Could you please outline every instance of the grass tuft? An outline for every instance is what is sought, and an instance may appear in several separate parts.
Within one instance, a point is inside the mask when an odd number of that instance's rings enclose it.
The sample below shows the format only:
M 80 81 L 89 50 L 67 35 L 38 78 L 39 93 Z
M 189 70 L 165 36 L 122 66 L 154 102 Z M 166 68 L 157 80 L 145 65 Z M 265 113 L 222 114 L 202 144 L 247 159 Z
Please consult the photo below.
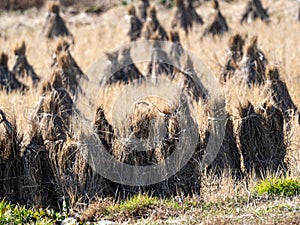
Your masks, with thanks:
M 108 211 L 123 213 L 129 212 L 128 213 L 132 214 L 139 211 L 159 204 L 159 200 L 157 197 L 153 197 L 146 195 L 135 195 L 135 196 L 127 200 L 123 201 L 119 204 L 116 204 L 110 207 Z
M 288 178 L 275 178 L 262 180 L 255 188 L 258 195 L 262 195 L 266 193 L 272 196 L 282 196 L 286 197 L 297 196 L 300 194 L 300 179 L 292 178 L 286 177 Z
M 12 204 L 4 200 L 3 199 L 0 203 L 0 223 L 3 224 L 52 224 L 56 221 L 46 215 L 49 214 L 44 210 L 41 209 L 34 211 L 30 209 L 26 209 L 24 206 L 20 206 Z

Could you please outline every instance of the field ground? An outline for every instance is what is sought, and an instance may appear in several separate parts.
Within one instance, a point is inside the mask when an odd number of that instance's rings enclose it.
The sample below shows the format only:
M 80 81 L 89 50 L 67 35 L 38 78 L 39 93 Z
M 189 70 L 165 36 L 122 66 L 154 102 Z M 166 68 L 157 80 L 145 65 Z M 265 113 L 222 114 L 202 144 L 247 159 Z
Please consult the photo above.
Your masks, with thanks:
M 105 219 L 127 224 L 300 224 L 300 200 L 299 193 L 293 197 L 274 197 L 266 195 L 258 197 L 253 190 L 258 181 L 253 175 L 250 184 L 235 184 L 231 178 L 223 177 L 223 181 L 213 181 L 211 185 L 205 184 L 200 196 L 182 200 L 178 198 L 167 200 L 163 200 L 141 196 L 123 203 L 115 203 L 110 199 L 100 199 L 98 204 L 92 204 L 84 214 L 88 219 L 100 220 Z M 300 91 L 299 87 L 300 79 L 300 24 L 297 20 L 298 8 L 296 1 L 262 0 L 264 6 L 268 7 L 271 20 L 269 24 L 258 21 L 252 24 L 240 25 L 239 20 L 245 6 L 244 0 L 238 0 L 231 4 L 221 1 L 221 9 L 229 24 L 230 32 L 219 38 L 206 37 L 200 40 L 204 27 L 195 27 L 187 39 L 182 31 L 180 33 L 183 46 L 199 57 L 213 74 L 217 77 L 224 64 L 230 36 L 237 32 L 246 33 L 250 36 L 258 35 L 258 46 L 265 54 L 270 64 L 278 66 L 282 78 L 286 83 L 294 103 L 300 108 Z M 126 8 L 121 4 L 100 15 L 89 15 L 82 13 L 74 16 L 67 14 L 63 15 L 75 39 L 75 44 L 72 48 L 71 52 L 83 71 L 88 71 L 89 67 L 107 51 L 115 49 L 129 43 L 126 33 L 128 29 L 128 25 L 125 20 Z M 46 9 L 42 7 L 41 11 L 29 10 L 21 14 L 17 12 L 1 13 L 0 18 L 0 50 L 9 53 L 9 64 L 12 68 L 14 56 L 12 50 L 16 43 L 25 40 L 27 45 L 27 55 L 29 61 L 43 80 L 48 80 L 51 73 L 51 53 L 55 45 L 44 38 L 42 31 L 46 15 Z M 6 112 L 9 118 L 16 118 L 18 128 L 25 135 L 25 141 L 30 128 L 28 124 L 29 116 L 39 97 L 39 91 L 33 89 L 24 95 L 13 93 L 8 95 L 4 92 L 0 93 L 0 108 Z M 293 177 L 300 177 L 300 126 L 293 122 L 291 131 L 285 138 L 288 145 L 287 160 L 290 166 L 290 172 Z M 246 99 L 256 103 L 256 108 L 265 96 L 261 96 L 260 86 L 249 90 L 242 90 L 238 87 L 230 87 L 230 94 L 232 102 L 239 99 Z M 170 29 L 170 20 L 173 10 L 159 6 L 158 17 L 165 28 Z M 210 9 L 210 3 L 204 3 L 196 10 L 203 16 L 204 22 L 209 21 Z M 2 210 L 0 216 L 1 220 L 6 211 Z M 77 214 L 72 211 L 70 215 Z M 51 216 L 49 220 L 51 224 Z
M 183 200 L 179 198 L 162 200 L 144 195 L 138 196 L 120 203 L 108 199 L 99 201 L 98 203 L 90 205 L 88 209 L 78 217 L 73 213 L 49 211 L 49 209 L 29 210 L 22 207 L 15 207 L 11 205 L 0 203 L 1 210 L 0 217 L 1 224 L 13 224 L 13 222 L 18 222 L 24 224 L 54 224 L 60 221 L 67 221 L 71 219 L 79 224 L 84 224 L 88 221 L 94 221 L 94 223 L 98 221 L 113 221 L 117 224 L 215 224 L 299 224 L 300 220 L 299 214 L 300 210 L 299 203 L 299 197 L 268 197 L 267 195 L 259 197 L 254 195 L 242 196 L 238 195 L 211 202 L 201 200 L 196 197 Z

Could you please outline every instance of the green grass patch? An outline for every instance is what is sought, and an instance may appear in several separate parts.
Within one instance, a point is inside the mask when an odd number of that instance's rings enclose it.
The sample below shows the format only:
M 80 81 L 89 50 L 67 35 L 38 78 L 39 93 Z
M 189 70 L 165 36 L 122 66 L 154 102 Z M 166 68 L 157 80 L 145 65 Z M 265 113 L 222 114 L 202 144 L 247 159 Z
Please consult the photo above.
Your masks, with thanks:
M 0 203 L 0 224 L 52 224 L 56 221 L 52 219 L 47 217 L 47 213 L 43 210 L 42 209 L 35 211 L 34 211 L 30 209 L 26 209 L 24 206 L 20 206 L 12 204 L 4 200 L 3 199 Z
M 159 199 L 155 197 L 151 197 L 147 195 L 137 195 L 127 200 L 122 201 L 118 204 L 115 204 L 109 207 L 108 210 L 109 212 L 122 213 L 127 212 L 132 214 L 132 213 L 140 211 L 141 209 L 145 209 L 159 204 Z
M 129 199 L 120 202 L 108 207 L 106 210 L 109 213 L 122 213 L 127 212 L 131 214 L 138 212 L 144 209 L 164 208 L 166 208 L 176 210 L 180 210 L 184 209 L 186 210 L 200 206 L 199 205 L 199 203 L 190 199 L 181 202 L 172 198 L 168 199 L 160 199 L 157 197 L 149 196 L 146 194 L 139 194 L 141 195 L 136 195 Z
M 0 224 L 34 224 L 39 225 L 56 224 L 56 222 L 60 222 L 66 218 L 67 214 L 66 212 L 57 212 L 52 209 L 30 209 L 23 206 L 13 204 L 3 199 L 0 203 Z
M 287 177 L 288 178 L 277 178 L 267 179 L 260 181 L 258 185 L 255 188 L 256 193 L 260 196 L 264 194 L 268 194 L 272 196 L 286 196 L 284 197 L 298 196 L 300 193 L 300 179 L 291 178 Z

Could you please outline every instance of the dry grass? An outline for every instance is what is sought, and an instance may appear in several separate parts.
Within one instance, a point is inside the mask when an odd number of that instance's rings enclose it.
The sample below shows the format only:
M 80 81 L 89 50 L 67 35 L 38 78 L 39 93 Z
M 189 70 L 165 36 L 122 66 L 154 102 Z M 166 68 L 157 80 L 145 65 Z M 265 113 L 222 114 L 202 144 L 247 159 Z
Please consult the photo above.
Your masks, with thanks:
M 270 0 L 261 1 L 265 7 L 269 7 L 270 24 L 258 21 L 243 27 L 239 22 L 245 5 L 244 1 L 240 0 L 230 4 L 220 0 L 221 13 L 226 17 L 230 30 L 221 37 L 214 37 L 208 36 L 199 40 L 206 26 L 195 25 L 186 39 L 183 29 L 179 31 L 180 39 L 184 48 L 188 49 L 199 57 L 217 79 L 227 60 L 226 54 L 229 40 L 233 34 L 238 33 L 246 34 L 250 37 L 259 36 L 258 48 L 265 53 L 270 65 L 274 65 L 279 68 L 281 79 L 285 82 L 291 97 L 296 106 L 300 105 L 300 92 L 299 88 L 300 74 L 298 38 L 300 34 L 299 23 L 296 19 L 298 14 L 298 9 L 293 1 L 285 2 Z M 85 72 L 89 69 L 90 65 L 106 52 L 130 42 L 126 34 L 129 28 L 124 18 L 126 11 L 125 6 L 118 6 L 99 16 L 81 14 L 74 16 L 61 13 L 70 31 L 74 36 L 75 45 L 70 46 L 70 51 L 81 69 Z M 51 187 L 57 192 L 57 198 L 62 195 L 68 196 L 72 206 L 76 206 L 76 202 L 86 202 L 100 193 L 111 195 L 115 194 L 115 185 L 94 174 L 91 168 L 85 162 L 83 152 L 79 152 L 75 142 L 71 136 L 67 141 L 56 146 L 51 143 L 45 143 L 52 164 L 55 168 L 54 173 L 45 175 L 53 178 L 58 186 Z M 56 48 L 56 41 L 47 41 L 42 32 L 46 9 L 39 12 L 29 11 L 23 14 L 9 13 L 1 13 L 0 36 L 0 42 L 1 50 L 9 53 L 9 67 L 13 67 L 13 47 L 22 40 L 26 41 L 28 60 L 43 81 L 49 80 L 52 73 L 51 65 L 52 61 L 51 57 Z M 255 112 L 261 113 L 264 123 L 268 123 L 265 116 L 260 110 L 265 103 L 270 101 L 270 97 L 263 90 L 262 86 L 254 86 L 250 88 L 237 83 L 233 80 L 222 86 L 222 90 L 226 97 L 226 110 L 232 119 L 233 129 L 237 138 L 237 146 L 240 152 L 243 141 L 243 136 L 238 137 L 237 133 L 245 116 L 239 114 L 240 105 L 250 102 L 254 107 Z M 38 94 L 42 81 L 36 89 L 31 89 L 23 95 L 18 93 L 0 93 L 0 108 L 6 112 L 9 121 L 16 120 L 17 129 L 24 137 L 22 147 L 28 145 L 32 139 L 31 115 L 33 109 L 39 98 Z M 235 179 L 231 179 L 231 170 L 219 178 L 208 174 L 201 182 L 201 196 L 204 202 L 224 202 L 227 197 L 234 198 L 237 194 L 247 196 L 256 181 L 256 175 L 248 174 L 244 180 L 237 184 Z M 290 130 L 284 130 L 284 144 L 286 148 L 285 162 L 288 168 L 287 172 L 295 176 L 300 176 L 300 157 L 299 153 L 300 143 L 299 139 L 300 129 L 298 118 L 292 117 L 289 124 Z M 241 206 L 243 213 L 220 210 L 220 214 L 212 217 L 201 213 L 202 219 L 194 218 L 192 211 L 182 218 L 184 224 L 194 221 L 210 224 L 209 219 L 222 223 L 236 222 L 232 215 L 237 216 L 239 224 L 244 218 L 250 221 L 262 222 L 253 211 L 257 202 L 238 204 L 234 201 L 238 206 L 231 210 L 237 210 Z M 92 107 L 94 111 L 87 108 L 84 113 L 93 119 L 96 114 L 96 106 L 102 106 L 107 120 L 111 124 L 113 109 L 112 104 L 124 88 L 120 83 L 100 90 L 99 93 L 93 93 L 96 104 Z M 199 137 L 204 140 L 209 123 L 205 119 L 207 109 L 201 104 L 194 103 L 194 109 L 195 120 L 199 125 Z M 174 11 L 158 6 L 157 11 L 157 16 L 163 27 L 170 31 L 171 25 L 170 18 Z M 211 3 L 204 3 L 197 9 L 205 24 L 209 22 Z M 32 180 L 28 179 L 28 185 L 37 185 L 36 179 L 41 179 L 39 174 L 34 174 L 31 170 L 26 172 Z M 245 157 L 241 157 L 238 161 L 243 172 L 247 171 Z M 37 191 L 37 198 L 43 198 L 43 189 L 27 188 L 28 192 Z M 37 170 L 41 169 L 42 165 L 30 159 L 26 165 L 34 164 Z M 174 111 L 157 101 L 161 111 Z M 48 204 L 42 200 L 32 198 L 29 203 Z M 189 173 L 196 168 L 194 164 L 189 164 L 185 171 Z M 258 210 L 270 205 L 259 202 Z M 138 129 L 141 121 L 137 120 L 132 123 Z M 267 141 L 273 141 L 266 131 L 264 131 Z M 276 151 L 265 142 L 264 146 L 268 145 L 268 151 Z M 38 156 L 45 160 L 43 151 L 39 149 L 42 153 Z M 248 214 L 247 204 L 253 210 Z M 276 200 L 272 206 L 276 209 Z M 143 114 L 139 111 L 138 118 Z M 250 133 L 250 138 L 256 133 Z

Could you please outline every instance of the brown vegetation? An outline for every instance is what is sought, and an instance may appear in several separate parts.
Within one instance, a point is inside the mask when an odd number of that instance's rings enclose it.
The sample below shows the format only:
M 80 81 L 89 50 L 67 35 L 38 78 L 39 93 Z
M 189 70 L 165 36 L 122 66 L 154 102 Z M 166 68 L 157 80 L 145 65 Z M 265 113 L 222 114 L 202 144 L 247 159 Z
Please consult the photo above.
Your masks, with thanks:
M 146 76 L 152 77 L 155 82 L 156 78 L 157 77 L 163 75 L 174 77 L 174 67 L 171 62 L 171 60 L 167 52 L 166 52 L 162 49 L 160 41 L 160 37 L 158 35 L 154 35 L 151 39 L 153 40 L 152 45 L 153 43 L 153 49 L 151 53 L 151 60 L 148 64 L 146 72 Z
M 266 67 L 268 62 L 263 52 L 258 48 L 257 43 L 257 36 L 248 39 L 248 44 L 246 38 L 239 34 L 235 34 L 230 40 L 229 45 L 229 50 L 226 63 L 221 73 L 220 80 L 221 83 L 226 82 L 233 77 L 238 80 L 242 81 L 246 83 L 250 86 L 254 84 L 264 84 L 266 77 Z
M 28 90 L 28 87 L 19 81 L 17 79 L 14 74 L 10 71 L 9 72 L 8 63 L 8 58 L 7 54 L 3 53 L 1 53 L 0 60 L 0 88 L 1 90 L 5 90 L 7 93 L 10 92 L 17 90 L 19 90 L 22 92 Z
M 59 73 L 61 77 L 62 81 L 62 87 L 68 90 L 72 96 L 77 96 L 78 92 L 82 93 L 81 87 L 80 86 L 79 81 L 83 74 L 72 57 L 67 50 L 67 52 L 61 51 L 63 52 L 60 52 L 56 59 L 56 63 L 54 67 L 55 73 Z
M 239 137 L 240 147 L 244 161 L 246 170 L 249 174 L 253 171 L 259 176 L 265 176 L 268 171 L 273 171 L 276 173 L 280 171 L 284 171 L 284 159 L 286 151 L 283 138 L 279 135 L 283 133 L 283 118 L 280 112 L 270 105 L 262 109 L 264 113 L 262 114 L 256 112 L 253 105 L 249 102 L 244 106 L 241 106 L 240 110 L 241 122 L 239 128 Z
M 229 28 L 227 24 L 226 18 L 223 16 L 220 10 L 218 1 L 216 0 L 212 0 L 214 12 L 212 23 L 211 21 L 208 26 L 206 28 L 203 34 L 203 36 L 205 36 L 209 34 L 212 34 L 213 36 L 217 35 L 221 35 L 227 32 L 228 32 Z
M 63 82 L 61 76 L 59 72 L 55 71 L 52 76 L 51 85 L 50 84 L 51 89 L 49 90 L 46 89 L 46 92 L 41 96 L 36 108 L 33 121 L 40 123 L 39 127 L 41 128 L 42 135 L 44 140 L 49 140 L 53 141 L 60 140 L 66 140 L 69 129 L 70 119 L 72 115 L 73 111 L 73 102 L 69 94 L 63 87 Z M 45 85 L 49 86 L 48 84 Z
M 165 30 L 161 25 L 158 20 L 156 14 L 156 10 L 154 6 L 150 6 L 152 7 L 148 8 L 147 14 L 148 19 L 149 18 L 144 25 L 143 36 L 146 40 L 152 39 L 153 35 L 157 35 L 158 39 L 163 41 L 167 41 L 169 39 Z
M 254 21 L 255 19 L 259 18 L 262 20 L 268 20 L 269 18 L 269 16 L 267 10 L 263 8 L 262 4 L 260 0 L 248 0 L 247 5 L 240 21 L 241 23 L 245 22 L 250 23 Z
M 177 96 L 173 104 L 169 105 L 161 99 L 151 97 L 140 99 L 131 106 L 131 110 L 126 116 L 126 123 L 116 124 L 112 117 L 115 99 L 127 88 L 135 88 L 146 89 L 144 80 L 143 66 L 134 63 L 128 46 L 112 53 L 107 50 L 118 46 L 126 38 L 121 19 L 115 23 L 105 17 L 91 18 L 97 22 L 82 26 L 76 20 L 70 23 L 71 30 L 77 29 L 74 50 L 68 42 L 60 40 L 53 56 L 52 72 L 48 73 L 50 57 L 39 57 L 49 54 L 48 46 L 39 34 L 26 26 L 21 26 L 16 29 L 4 29 L 3 34 L 0 38 L 1 45 L 5 50 L 24 38 L 28 47 L 28 53 L 24 43 L 14 49 L 18 57 L 27 55 L 42 79 L 51 80 L 39 86 L 42 92 L 32 116 L 28 119 L 26 110 L 37 100 L 35 90 L 30 90 L 22 96 L 18 91 L 10 93 L 23 87 L 9 70 L 9 56 L 3 53 L 0 58 L 1 104 L 0 117 L 0 196 L 18 203 L 31 204 L 37 206 L 50 206 L 58 208 L 65 197 L 71 208 L 81 208 L 100 198 L 111 196 L 122 199 L 134 194 L 144 192 L 163 197 L 176 196 L 200 195 L 201 201 L 209 194 L 213 196 L 235 194 L 241 190 L 246 177 L 247 185 L 253 181 L 251 176 L 264 177 L 269 173 L 273 175 L 278 173 L 299 175 L 299 128 L 298 113 L 299 95 L 297 85 L 298 72 L 297 29 L 297 24 L 293 24 L 288 17 L 283 17 L 275 24 L 256 23 L 242 26 L 227 12 L 231 12 L 224 6 L 224 11 L 236 34 L 231 38 L 226 34 L 221 37 L 199 39 L 199 31 L 189 30 L 189 37 L 193 43 L 190 50 L 196 53 L 212 72 L 207 83 L 202 82 L 202 78 L 191 56 L 183 52 L 186 42 L 186 37 L 174 29 L 167 33 L 162 26 L 170 22 L 163 19 L 170 16 L 170 12 L 161 6 L 162 13 L 158 17 L 162 23 L 158 22 L 156 11 L 153 7 L 148 10 L 149 21 L 145 22 L 145 37 L 153 42 L 152 62 L 147 62 L 146 75 L 155 78 L 166 78 L 167 82 L 161 83 L 160 79 L 155 79 L 154 85 L 161 85 L 166 92 L 173 92 L 170 83 L 178 86 L 182 94 Z M 109 62 L 104 75 L 100 78 L 103 85 L 88 83 L 99 87 L 99 93 L 89 93 L 88 86 L 83 91 L 88 91 L 93 102 L 84 109 L 94 117 L 93 128 L 101 143 L 109 154 L 120 161 L 134 166 L 149 165 L 157 165 L 169 157 L 179 145 L 185 130 L 181 123 L 187 120 L 199 130 L 190 135 L 197 141 L 192 157 L 182 169 L 165 181 L 144 187 L 138 186 L 128 186 L 114 183 L 97 174 L 87 161 L 89 153 L 76 135 L 77 123 L 81 122 L 74 105 L 78 99 L 72 97 L 80 94 L 81 82 L 91 79 L 97 80 L 101 74 L 93 74 L 88 78 L 83 73 L 99 55 L 97 46 L 101 46 L 100 53 L 104 52 Z M 206 170 L 207 174 L 201 172 L 200 163 L 206 153 L 206 148 L 212 116 L 208 102 L 210 96 L 205 85 L 213 79 L 214 73 L 224 85 L 215 87 L 225 95 L 227 118 L 225 135 L 221 148 L 213 162 Z M 208 179 L 220 179 L 224 182 L 228 181 L 231 176 L 235 184 L 219 186 L 221 193 L 212 188 L 209 192 L 203 184 Z M 211 58 L 222 59 L 227 41 L 229 45 L 229 51 L 220 74 Z M 161 51 L 158 40 L 168 40 L 174 43 L 171 50 Z M 211 30 L 217 34 L 226 22 L 223 17 L 223 25 L 218 22 Z M 119 11 L 125 14 L 127 9 L 120 7 L 111 11 L 109 15 L 118 15 Z M 58 15 L 59 7 L 53 6 L 50 13 Z M 79 66 L 71 54 L 71 49 L 75 54 L 83 70 Z M 280 60 L 278 67 L 272 67 L 268 64 L 276 63 L 277 56 Z M 277 29 L 296 33 L 286 36 Z M 214 1 L 214 7 L 219 15 L 218 1 Z M 267 60 L 260 48 L 269 56 Z M 176 62 L 177 67 L 167 63 Z M 14 19 L 20 15 L 11 14 Z M 142 147 L 147 151 L 137 151 Z M 257 37 L 262 45 L 258 46 Z M 204 3 L 201 7 L 209 8 Z M 166 59 L 163 63 L 159 57 Z
M 51 65 L 52 68 L 56 68 L 59 67 L 58 60 L 58 59 L 61 55 L 65 55 L 67 58 L 66 60 L 68 61 L 70 65 L 69 64 L 70 71 L 71 69 L 74 74 L 78 83 L 80 80 L 81 79 L 88 80 L 88 77 L 87 77 L 79 66 L 75 59 L 73 57 L 70 51 L 70 46 L 71 46 L 69 42 L 63 39 L 59 39 L 58 43 L 57 44 L 56 49 L 52 57 L 53 61 Z
M 26 56 L 26 46 L 24 40 L 21 45 L 17 45 L 14 50 L 15 58 L 15 63 L 13 67 L 13 73 L 14 73 L 16 77 L 20 78 L 29 77 L 32 79 L 33 85 L 35 85 L 35 87 L 40 80 L 39 76 L 36 73 L 33 68 L 29 63 Z
M 248 85 L 255 84 L 263 84 L 265 81 L 265 76 L 266 66 L 268 62 L 263 52 L 258 49 L 257 42 L 257 37 L 253 37 L 252 39 L 251 37 L 249 44 L 245 46 L 244 54 L 243 58 L 241 62 L 240 72 L 240 76 L 244 78 Z
M 274 67 L 275 68 L 269 67 L 266 73 L 267 77 L 267 81 L 266 88 L 267 92 L 272 98 L 273 103 L 277 109 L 279 109 L 283 116 L 286 123 L 289 123 L 291 116 L 299 115 L 298 109 L 296 105 L 294 103 L 289 93 L 288 89 L 286 85 L 280 78 L 279 72 L 278 68 Z
M 149 0 L 141 0 L 138 7 L 139 11 L 139 16 L 142 20 L 144 22 L 146 21 L 147 15 L 147 11 L 150 6 Z
M 109 52 L 105 53 L 107 57 L 109 64 L 105 70 L 105 76 L 101 79 L 101 83 L 104 84 L 122 83 L 127 84 L 136 80 L 140 81 L 143 80 L 143 76 L 132 60 L 130 53 L 130 47 L 126 47 L 121 50 L 121 52 L 117 51 L 109 53 Z
M 243 56 L 243 52 L 245 41 L 243 36 L 239 34 L 236 34 L 230 38 L 229 43 L 229 47 L 227 55 L 226 63 L 221 73 L 220 80 L 221 83 L 224 82 L 228 81 L 235 73 L 239 66 L 240 61 L 241 61 Z
M 193 0 L 188 0 L 187 12 L 188 14 L 191 18 L 191 20 L 197 24 L 203 25 L 204 23 L 202 18 L 197 12 L 194 6 L 193 5 Z
M 184 29 L 186 36 L 190 32 L 188 31 L 192 29 L 194 23 L 202 25 L 204 24 L 202 17 L 197 13 L 193 5 L 193 1 L 191 0 L 188 1 L 188 5 L 186 7 L 184 0 L 175 0 L 176 10 L 173 18 L 171 22 L 172 24 L 172 28 L 180 28 Z
M 0 2 L 0 10 L 24 10 L 28 9 L 32 7 L 41 8 L 43 5 L 45 1 L 46 0 L 4 0 Z
M 128 7 L 128 13 L 130 25 L 130 29 L 127 34 L 130 38 L 130 41 L 136 41 L 141 35 L 142 30 L 143 26 L 143 24 L 139 18 L 137 17 L 135 7 L 132 5 Z
M 48 16 L 47 16 L 45 24 L 44 29 L 45 34 L 48 39 L 53 39 L 60 36 L 72 36 L 67 27 L 64 21 L 60 15 L 59 13 L 60 11 L 60 7 L 57 3 L 51 2 L 48 5 Z
M 228 116 L 226 126 L 225 134 L 222 145 L 216 157 L 212 163 L 208 166 L 208 170 L 210 170 L 214 173 L 218 173 L 221 177 L 222 173 L 226 173 L 230 172 L 231 173 L 233 178 L 241 178 L 241 177 L 243 173 L 241 159 L 241 153 L 238 148 L 237 143 L 236 136 L 234 130 L 233 123 L 232 119 Z
M 189 29 L 191 29 L 192 25 L 192 20 L 189 19 L 193 18 L 189 15 L 188 11 L 187 11 L 183 0 L 176 0 L 175 2 L 176 6 L 176 10 L 174 16 L 172 20 L 172 28 L 180 28 L 184 29 L 186 35 L 188 35 Z

